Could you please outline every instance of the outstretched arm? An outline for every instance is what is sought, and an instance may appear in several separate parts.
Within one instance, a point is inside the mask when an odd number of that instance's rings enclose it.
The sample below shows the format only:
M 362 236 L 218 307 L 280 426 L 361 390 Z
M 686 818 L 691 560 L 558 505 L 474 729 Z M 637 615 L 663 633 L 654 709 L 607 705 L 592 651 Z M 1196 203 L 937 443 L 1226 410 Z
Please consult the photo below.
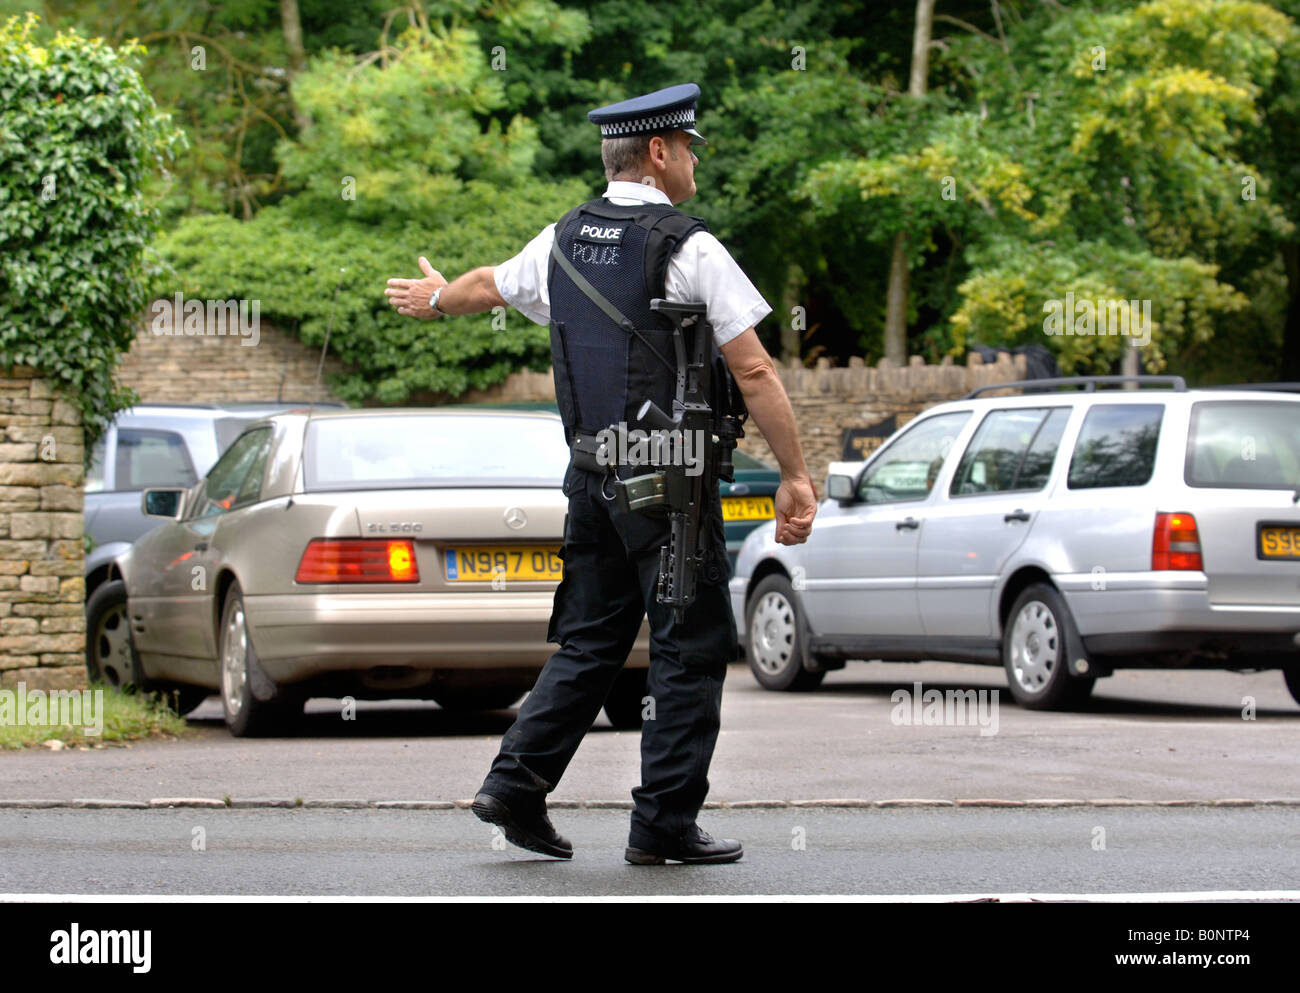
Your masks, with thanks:
M 484 266 L 473 269 L 449 283 L 429 262 L 425 257 L 420 256 L 419 264 L 426 277 L 420 279 L 389 278 L 385 296 L 400 314 L 428 320 L 437 316 L 429 304 L 430 295 L 441 286 L 446 286 L 439 298 L 439 310 L 451 316 L 484 312 L 496 307 L 508 305 L 497 289 L 494 277 L 494 267 Z

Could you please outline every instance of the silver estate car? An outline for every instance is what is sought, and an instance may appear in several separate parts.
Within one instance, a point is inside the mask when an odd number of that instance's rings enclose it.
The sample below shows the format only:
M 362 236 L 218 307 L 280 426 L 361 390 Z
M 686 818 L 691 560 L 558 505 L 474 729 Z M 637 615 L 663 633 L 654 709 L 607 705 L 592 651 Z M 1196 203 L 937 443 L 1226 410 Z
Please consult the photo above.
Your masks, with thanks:
M 558 415 L 446 408 L 416 410 L 348 410 L 282 413 L 252 424 L 234 441 L 205 477 L 188 489 L 147 488 L 141 496 L 144 512 L 164 521 L 115 560 L 112 589 L 124 599 L 128 627 L 109 645 L 92 676 L 179 693 L 178 710 L 194 706 L 211 691 L 220 691 L 228 727 L 236 736 L 273 731 L 285 724 L 308 696 L 428 697 L 451 709 L 486 709 L 510 706 L 530 688 L 551 651 L 546 644 L 553 597 L 564 567 L 560 555 L 567 504 L 561 486 L 569 455 Z M 612 724 L 638 727 L 649 652 L 645 627 L 605 707 Z
M 798 547 L 775 544 L 771 524 L 755 530 L 741 549 L 730 588 L 740 633 L 755 678 L 768 689 L 807 689 L 850 659 L 909 661 L 932 659 L 1004 665 L 1014 699 L 1027 708 L 1065 709 L 1083 701 L 1097 679 L 1120 667 L 1281 669 L 1292 696 L 1300 697 L 1300 395 L 1248 388 L 1189 390 L 1179 377 L 1096 377 L 1014 383 L 1024 395 L 983 395 L 987 389 L 925 411 L 892 436 L 866 463 L 833 463 L 811 537 Z M 1097 390 L 1118 381 L 1141 388 Z

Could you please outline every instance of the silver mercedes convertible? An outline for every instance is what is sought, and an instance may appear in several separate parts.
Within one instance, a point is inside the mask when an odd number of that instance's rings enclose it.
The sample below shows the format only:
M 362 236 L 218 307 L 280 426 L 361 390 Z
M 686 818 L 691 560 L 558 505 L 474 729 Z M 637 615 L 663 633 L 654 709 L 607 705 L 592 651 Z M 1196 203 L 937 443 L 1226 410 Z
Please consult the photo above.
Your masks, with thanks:
M 113 580 L 95 593 L 114 600 L 88 635 L 90 676 L 115 684 L 166 690 L 182 713 L 219 690 L 229 730 L 237 736 L 274 732 L 296 715 L 308 697 L 431 698 L 447 709 L 492 709 L 510 706 L 528 690 L 551 651 L 547 639 L 553 596 L 564 570 L 560 554 L 567 502 L 560 488 L 569 457 L 559 418 L 553 414 L 502 410 L 429 409 L 292 411 L 249 424 L 203 479 L 188 489 L 150 488 L 141 495 L 144 513 L 164 521 L 115 560 Z M 646 627 L 604 708 L 615 727 L 638 727 L 649 658 Z

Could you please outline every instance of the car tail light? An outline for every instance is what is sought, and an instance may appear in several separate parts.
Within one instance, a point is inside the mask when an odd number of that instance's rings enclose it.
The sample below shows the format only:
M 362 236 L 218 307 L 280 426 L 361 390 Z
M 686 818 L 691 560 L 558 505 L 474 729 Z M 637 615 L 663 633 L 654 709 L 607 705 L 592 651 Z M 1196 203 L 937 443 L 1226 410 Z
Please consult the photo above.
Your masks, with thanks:
M 313 539 L 304 552 L 295 577 L 297 583 L 419 582 L 419 576 L 413 542 L 402 540 Z
M 1187 513 L 1157 513 L 1153 538 L 1152 555 L 1152 570 L 1203 570 L 1203 565 L 1199 536 L 1194 516 Z

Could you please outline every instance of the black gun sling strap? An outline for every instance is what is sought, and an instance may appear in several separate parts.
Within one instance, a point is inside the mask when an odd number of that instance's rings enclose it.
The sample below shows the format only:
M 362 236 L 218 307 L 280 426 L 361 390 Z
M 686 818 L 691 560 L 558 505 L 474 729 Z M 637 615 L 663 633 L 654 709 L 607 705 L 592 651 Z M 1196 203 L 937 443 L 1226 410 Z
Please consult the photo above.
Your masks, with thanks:
M 564 255 L 560 249 L 558 237 L 552 241 L 551 255 L 583 294 L 618 325 L 629 333 L 637 336 L 656 358 L 676 375 L 680 372 L 676 365 L 665 358 L 635 327 L 630 320 L 588 281 L 582 274 Z

